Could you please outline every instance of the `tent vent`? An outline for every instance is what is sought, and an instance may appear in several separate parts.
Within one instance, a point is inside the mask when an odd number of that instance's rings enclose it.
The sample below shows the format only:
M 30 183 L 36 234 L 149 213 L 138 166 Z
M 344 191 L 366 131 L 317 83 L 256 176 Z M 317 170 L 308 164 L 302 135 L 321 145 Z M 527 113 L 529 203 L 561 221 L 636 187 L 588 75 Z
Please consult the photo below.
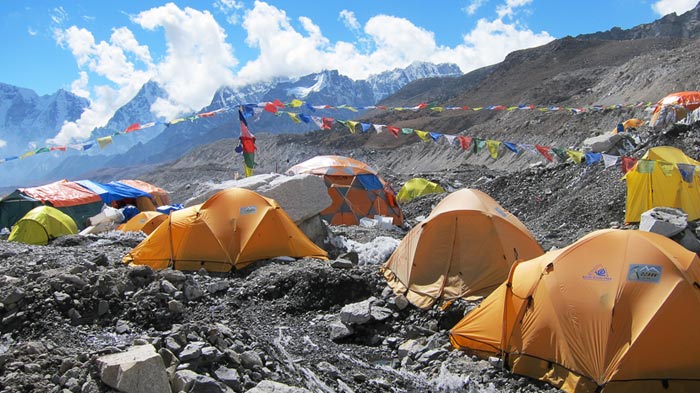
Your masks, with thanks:
M 670 388 L 669 387 L 669 383 L 668 379 L 665 379 L 661 380 L 663 388 L 666 389 Z

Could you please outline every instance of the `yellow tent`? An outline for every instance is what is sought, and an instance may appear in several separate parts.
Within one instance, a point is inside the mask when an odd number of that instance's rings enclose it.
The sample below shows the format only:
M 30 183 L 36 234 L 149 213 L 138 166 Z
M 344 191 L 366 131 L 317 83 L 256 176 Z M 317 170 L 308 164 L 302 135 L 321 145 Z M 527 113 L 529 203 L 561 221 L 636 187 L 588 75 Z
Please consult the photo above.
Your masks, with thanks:
M 440 185 L 423 178 L 413 178 L 406 182 L 402 187 L 397 195 L 397 201 L 404 203 L 412 200 L 420 196 L 437 193 L 444 193 L 445 191 Z
M 75 222 L 70 216 L 53 207 L 43 205 L 34 208 L 25 214 L 12 228 L 8 240 L 30 244 L 45 245 L 51 240 L 64 235 L 77 234 L 78 230 Z
M 667 146 L 660 146 L 649 149 L 642 158 L 625 176 L 627 187 L 626 209 L 625 220 L 628 223 L 640 221 L 642 213 L 654 207 L 670 207 L 682 209 L 691 221 L 700 218 L 700 181 L 695 172 L 699 162 L 687 156 L 679 149 Z
M 626 120 L 622 123 L 621 123 L 624 130 L 626 131 L 631 128 L 635 129 L 643 125 L 645 121 L 635 118 L 631 118 L 627 120 Z M 611 133 L 614 134 L 618 133 L 618 129 L 617 127 L 613 129 Z
M 141 231 L 148 235 L 151 233 L 168 218 L 168 215 L 155 211 L 145 211 L 137 214 L 130 219 L 125 223 L 120 225 L 115 229 L 126 232 L 132 231 L 135 232 Z
M 514 373 L 540 379 L 568 392 L 700 392 L 700 313 L 700 260 L 697 255 L 664 236 L 644 231 L 606 229 L 591 233 L 569 246 L 528 261 L 514 264 L 507 280 L 475 309 L 468 313 L 449 333 L 453 347 L 472 350 L 479 354 L 499 354 Z
M 463 189 L 447 195 L 433 210 L 427 219 L 412 229 L 405 237 L 381 269 L 390 286 L 398 294 L 405 294 L 409 301 L 420 308 L 430 308 L 439 298 L 446 301 L 471 295 L 487 295 L 505 280 L 511 265 L 516 259 L 529 259 L 541 255 L 543 251 L 526 226 L 484 192 L 472 189 Z
M 327 253 L 310 241 L 275 201 L 249 190 L 237 188 L 230 188 L 216 193 L 202 204 L 172 212 L 166 221 L 123 258 L 123 262 L 150 266 L 154 269 L 164 269 L 171 265 L 176 269 L 185 270 L 198 270 L 203 267 L 207 270 L 217 272 L 227 272 L 233 268 L 240 269 L 254 261 L 278 256 L 327 258 Z

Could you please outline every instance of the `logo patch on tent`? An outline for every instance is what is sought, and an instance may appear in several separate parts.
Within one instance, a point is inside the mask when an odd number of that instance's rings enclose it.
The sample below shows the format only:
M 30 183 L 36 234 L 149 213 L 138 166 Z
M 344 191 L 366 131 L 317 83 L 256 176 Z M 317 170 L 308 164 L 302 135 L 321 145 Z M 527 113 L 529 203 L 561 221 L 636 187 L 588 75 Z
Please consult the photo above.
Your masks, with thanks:
M 613 279 L 608 275 L 606 268 L 602 264 L 598 264 L 586 275 L 582 276 L 583 279 L 590 280 L 605 281 L 609 281 Z
M 256 206 L 244 206 L 239 209 L 240 215 L 245 215 L 252 214 L 256 213 L 257 210 Z
M 661 278 L 662 272 L 662 266 L 657 265 L 639 264 L 631 264 L 629 267 L 628 275 L 627 277 L 628 281 L 634 281 L 652 283 L 659 283 Z

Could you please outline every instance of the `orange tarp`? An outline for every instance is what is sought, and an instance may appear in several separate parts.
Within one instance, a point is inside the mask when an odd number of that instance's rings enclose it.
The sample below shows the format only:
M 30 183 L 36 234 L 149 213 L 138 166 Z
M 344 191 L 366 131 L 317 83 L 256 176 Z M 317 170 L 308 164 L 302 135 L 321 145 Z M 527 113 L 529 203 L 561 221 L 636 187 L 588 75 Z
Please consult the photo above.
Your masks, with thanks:
M 158 187 L 143 181 L 139 180 L 118 180 L 120 182 L 148 193 L 153 197 L 155 202 L 156 202 L 156 206 L 162 206 L 170 204 L 168 193 L 164 190 Z M 148 210 L 156 210 L 154 208 Z
M 53 207 L 66 207 L 86 204 L 96 202 L 101 202 L 101 198 L 96 194 L 90 191 L 76 183 L 64 179 L 59 181 L 38 187 L 26 188 L 18 189 L 25 194 L 44 203 L 50 202 Z
M 468 313 L 450 332 L 451 343 L 457 348 L 470 349 L 480 353 L 501 355 L 514 373 L 540 379 L 569 392 L 683 392 L 700 391 L 700 288 L 700 260 L 697 255 L 672 240 L 658 234 L 633 230 L 608 230 L 595 231 L 566 248 L 547 253 L 535 259 L 514 264 L 507 280 L 475 309 Z
M 518 259 L 529 259 L 544 254 L 542 249 L 524 224 L 485 193 L 472 189 L 463 189 L 447 195 L 433 210 L 426 220 L 414 227 L 404 238 L 391 256 L 381 269 L 388 282 L 396 294 L 404 294 L 411 303 L 422 308 L 429 308 L 439 299 L 447 301 L 472 295 L 487 295 L 505 280 L 512 264 Z

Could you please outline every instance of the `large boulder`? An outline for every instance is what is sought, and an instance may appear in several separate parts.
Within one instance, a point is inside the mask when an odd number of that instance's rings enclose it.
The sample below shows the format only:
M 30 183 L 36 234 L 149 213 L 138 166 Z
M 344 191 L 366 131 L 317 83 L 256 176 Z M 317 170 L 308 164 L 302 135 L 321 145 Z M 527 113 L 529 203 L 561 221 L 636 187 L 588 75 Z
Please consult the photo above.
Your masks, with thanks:
M 588 138 L 583 141 L 583 149 L 588 150 L 595 153 L 605 153 L 611 151 L 623 138 L 623 134 L 614 134 L 609 133 L 597 136 Z
M 657 233 L 667 237 L 671 237 L 682 232 L 687 228 L 688 224 L 687 220 L 688 216 L 686 213 L 679 209 L 667 207 L 656 207 L 641 214 L 641 218 L 639 226 L 639 230 Z
M 107 355 L 97 358 L 96 361 L 102 382 L 113 388 L 126 393 L 170 393 L 171 390 L 165 366 L 161 357 L 152 345 L 140 345 L 131 348 L 124 352 Z

